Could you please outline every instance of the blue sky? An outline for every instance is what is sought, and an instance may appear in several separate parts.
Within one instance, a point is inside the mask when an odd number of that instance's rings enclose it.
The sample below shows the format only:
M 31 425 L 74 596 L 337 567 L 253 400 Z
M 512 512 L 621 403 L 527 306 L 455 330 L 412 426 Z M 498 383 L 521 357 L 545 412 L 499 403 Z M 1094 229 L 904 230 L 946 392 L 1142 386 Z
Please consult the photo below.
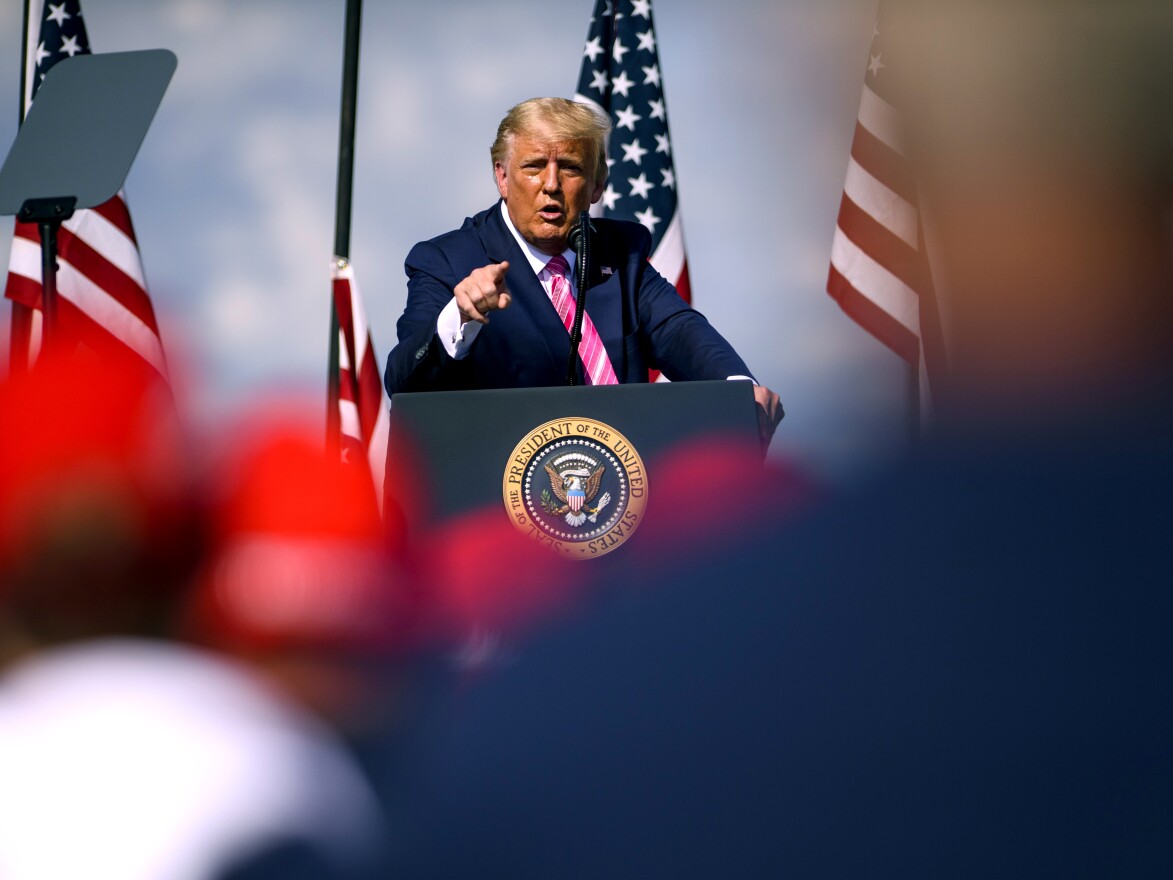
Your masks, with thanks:
M 82 0 L 95 52 L 165 47 L 178 55 L 179 68 L 125 186 L 164 339 L 187 410 L 205 430 L 273 395 L 321 394 L 324 407 L 344 0 Z M 696 304 L 739 350 L 760 380 L 781 393 L 788 414 L 771 451 L 833 482 L 848 479 L 902 443 L 904 375 L 901 362 L 844 316 L 823 288 L 874 13 L 871 0 L 726 0 L 661 0 L 653 5 Z M 413 4 L 367 2 L 364 13 L 351 252 L 381 358 L 389 350 L 405 296 L 403 259 L 412 244 L 454 227 L 495 199 L 487 150 L 500 117 L 515 102 L 539 94 L 574 94 L 592 0 L 462 0 Z M 18 98 L 20 8 L 11 2 L 0 7 L 0 105 L 0 144 L 15 137 Z M 10 223 L 0 229 L 0 255 L 9 252 Z M 8 305 L 0 308 L 7 338 Z

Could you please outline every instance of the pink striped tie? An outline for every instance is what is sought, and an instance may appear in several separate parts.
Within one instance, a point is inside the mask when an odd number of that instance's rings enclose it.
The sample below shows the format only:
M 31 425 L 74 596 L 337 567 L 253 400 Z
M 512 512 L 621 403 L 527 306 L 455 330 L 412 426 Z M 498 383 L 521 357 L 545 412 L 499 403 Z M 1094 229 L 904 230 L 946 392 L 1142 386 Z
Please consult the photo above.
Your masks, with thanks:
M 602 341 L 588 314 L 584 311 L 581 332 L 579 356 L 585 367 L 586 383 L 593 385 L 619 384 Z M 575 303 L 567 275 L 570 267 L 565 258 L 558 254 L 545 265 L 551 276 L 550 298 L 569 334 L 573 323 Z

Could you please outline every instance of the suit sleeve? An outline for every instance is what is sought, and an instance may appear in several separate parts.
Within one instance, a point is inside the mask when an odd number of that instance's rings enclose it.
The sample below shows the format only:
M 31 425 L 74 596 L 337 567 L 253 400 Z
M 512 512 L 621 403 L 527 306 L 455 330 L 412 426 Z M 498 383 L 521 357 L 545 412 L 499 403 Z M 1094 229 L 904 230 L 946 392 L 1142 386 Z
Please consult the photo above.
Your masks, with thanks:
M 672 381 L 721 380 L 734 376 L 752 376 L 750 370 L 733 348 L 702 314 L 689 306 L 679 295 L 675 289 L 649 262 L 645 261 L 638 296 L 639 321 L 649 345 L 650 363 Z
M 445 390 L 459 387 L 467 366 L 449 356 L 436 335 L 436 323 L 441 310 L 453 298 L 453 290 L 459 279 L 441 248 L 433 242 L 422 242 L 411 249 L 404 266 L 408 277 L 408 293 L 406 307 L 397 324 L 397 344 L 388 355 L 384 381 L 388 394 L 409 391 Z

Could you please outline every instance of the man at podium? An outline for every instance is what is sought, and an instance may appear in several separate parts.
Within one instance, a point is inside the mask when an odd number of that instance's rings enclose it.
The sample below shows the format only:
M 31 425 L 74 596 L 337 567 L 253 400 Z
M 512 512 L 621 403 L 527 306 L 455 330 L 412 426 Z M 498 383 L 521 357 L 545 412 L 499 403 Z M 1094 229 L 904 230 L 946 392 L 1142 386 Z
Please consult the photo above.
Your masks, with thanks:
M 460 228 L 414 246 L 407 257 L 408 300 L 397 325 L 398 343 L 389 355 L 384 381 L 388 392 L 553 386 L 565 383 L 576 285 L 569 239 L 580 213 L 602 197 L 607 177 L 605 149 L 611 122 L 588 106 L 561 98 L 534 98 L 512 108 L 501 122 L 490 154 L 500 202 L 464 221 Z M 651 368 L 674 380 L 753 379 L 744 361 L 700 313 L 690 307 L 648 261 L 652 237 L 641 224 L 596 218 L 590 246 L 592 257 L 577 368 L 579 385 L 646 382 Z M 754 383 L 760 423 L 767 440 L 784 414 L 777 394 Z

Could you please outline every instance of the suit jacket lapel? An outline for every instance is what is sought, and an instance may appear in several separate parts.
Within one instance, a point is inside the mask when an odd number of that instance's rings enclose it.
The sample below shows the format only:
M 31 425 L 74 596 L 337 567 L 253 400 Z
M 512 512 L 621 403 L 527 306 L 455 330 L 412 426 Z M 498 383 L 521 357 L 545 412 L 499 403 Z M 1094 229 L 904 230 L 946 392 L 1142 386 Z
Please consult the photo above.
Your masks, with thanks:
M 516 320 L 522 316 L 532 327 L 534 335 L 541 338 L 554 364 L 564 365 L 569 351 L 566 331 L 525 255 L 502 219 L 499 201 L 478 231 L 486 252 L 491 259 L 497 262 L 507 260 L 511 263 L 505 282 L 513 297 L 513 305 L 503 315 L 515 308 L 520 311 Z

